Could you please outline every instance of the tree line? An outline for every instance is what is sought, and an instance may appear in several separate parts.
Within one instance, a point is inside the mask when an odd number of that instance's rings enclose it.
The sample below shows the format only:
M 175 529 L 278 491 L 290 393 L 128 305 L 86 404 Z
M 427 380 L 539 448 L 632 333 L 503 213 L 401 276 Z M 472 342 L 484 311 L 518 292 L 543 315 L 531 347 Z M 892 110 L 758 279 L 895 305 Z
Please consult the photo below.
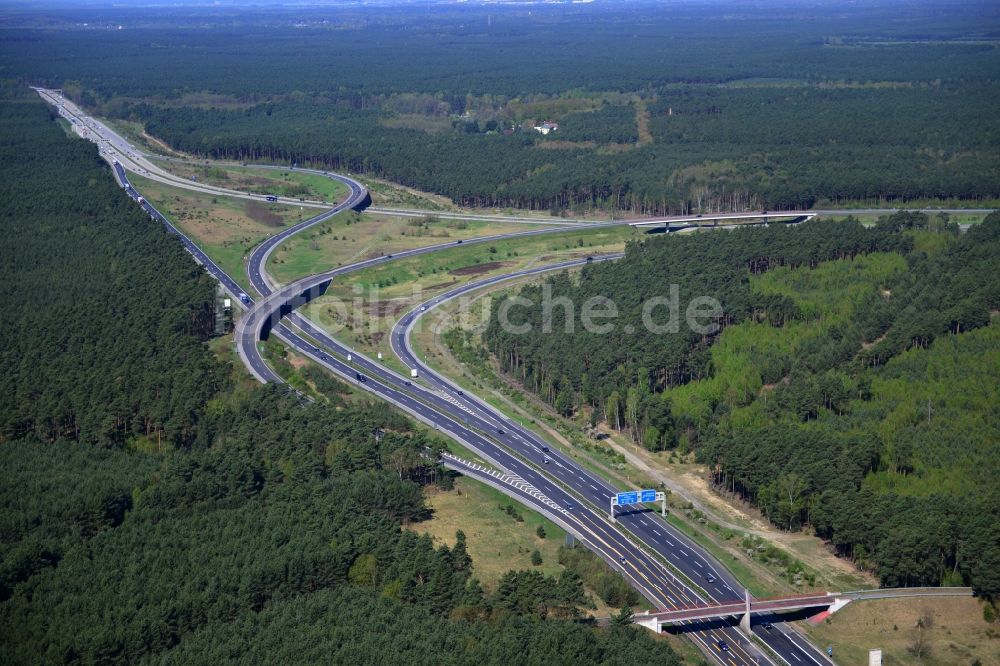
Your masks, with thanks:
M 461 205 L 515 207 L 554 211 L 599 209 L 640 214 L 807 207 L 819 202 L 998 198 L 1000 125 L 994 113 L 1000 88 L 990 75 L 998 66 L 995 48 L 953 39 L 979 31 L 981 16 L 956 8 L 946 24 L 915 14 L 886 21 L 882 8 L 855 8 L 844 14 L 821 10 L 809 20 L 718 22 L 710 9 L 594 8 L 546 11 L 545 21 L 512 7 L 498 13 L 474 8 L 438 8 L 435 21 L 416 20 L 409 10 L 386 14 L 376 8 L 357 9 L 360 23 L 340 31 L 338 18 L 305 26 L 283 13 L 247 11 L 239 28 L 207 8 L 182 17 L 152 9 L 130 11 L 138 25 L 110 35 L 88 30 L 13 29 L 0 56 L 11 72 L 31 82 L 63 87 L 68 96 L 101 114 L 144 123 L 150 133 L 177 148 L 202 156 L 305 164 L 369 174 L 449 196 Z M 510 136 L 484 133 L 530 118 L 560 122 L 560 130 L 543 138 L 528 127 Z M 633 145 L 638 133 L 630 98 L 646 104 L 651 144 L 627 150 L 615 144 Z M 102 57 L 106 39 L 119 57 Z M 849 44 L 829 35 L 853 34 Z
M 948 89 L 889 91 L 875 101 L 854 90 L 816 91 L 784 90 L 664 91 L 649 123 L 654 143 L 610 154 L 598 147 L 582 150 L 558 141 L 632 142 L 635 138 L 634 108 L 610 105 L 601 111 L 567 114 L 559 129 L 544 138 L 527 128 L 511 135 L 467 133 L 461 130 L 439 133 L 383 125 L 392 115 L 379 109 L 354 110 L 330 101 L 282 101 L 233 110 L 138 104 L 122 106 L 115 114 L 144 123 L 147 131 L 180 150 L 218 159 L 291 163 L 363 173 L 446 195 L 460 205 L 561 211 L 595 209 L 645 215 L 768 208 L 807 209 L 819 201 L 886 201 L 941 198 L 990 199 L 999 196 L 1000 166 L 988 146 L 996 145 L 1000 131 L 983 110 L 990 108 L 991 93 L 956 85 Z M 870 125 L 867 110 L 882 104 L 903 106 L 908 113 L 856 137 L 850 127 Z M 966 112 L 943 125 L 938 118 L 956 106 Z M 722 104 L 717 113 L 702 113 L 705 104 Z M 823 123 L 812 122 L 816 114 L 835 118 Z M 790 94 L 798 104 L 786 104 Z

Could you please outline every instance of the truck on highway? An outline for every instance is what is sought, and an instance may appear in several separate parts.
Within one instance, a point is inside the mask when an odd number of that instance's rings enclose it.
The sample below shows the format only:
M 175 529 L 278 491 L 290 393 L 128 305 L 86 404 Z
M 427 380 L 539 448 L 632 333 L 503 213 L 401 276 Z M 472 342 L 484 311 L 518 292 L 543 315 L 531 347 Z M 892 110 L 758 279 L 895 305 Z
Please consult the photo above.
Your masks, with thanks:
M 413 378 L 417 378 L 418 376 L 418 369 L 414 368 L 410 370 L 410 377 Z

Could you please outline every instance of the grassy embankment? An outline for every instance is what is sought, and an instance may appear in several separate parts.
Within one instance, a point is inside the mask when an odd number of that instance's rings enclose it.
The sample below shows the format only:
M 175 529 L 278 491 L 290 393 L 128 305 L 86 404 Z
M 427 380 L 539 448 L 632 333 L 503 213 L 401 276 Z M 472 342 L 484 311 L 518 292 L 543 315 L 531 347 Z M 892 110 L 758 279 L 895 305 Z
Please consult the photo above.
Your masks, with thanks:
M 547 235 L 450 248 L 426 255 L 394 261 L 355 273 L 331 285 L 327 294 L 305 308 L 308 315 L 357 350 L 373 356 L 382 351 L 385 361 L 400 371 L 406 370 L 392 358 L 387 333 L 402 313 L 439 293 L 465 283 L 542 264 L 623 250 L 626 240 L 637 233 L 627 226 L 599 229 L 582 229 Z M 355 312 L 354 298 L 364 298 L 364 305 Z M 348 312 L 338 311 L 338 301 L 346 306 Z M 279 264 L 274 271 L 281 273 Z
M 209 185 L 253 193 L 270 194 L 312 201 L 319 201 L 333 204 L 345 198 L 348 194 L 348 187 L 341 182 L 322 175 L 289 169 L 266 169 L 250 166 L 239 166 L 228 163 L 214 162 L 198 164 L 194 163 L 167 162 L 163 164 L 164 168 L 178 176 Z
M 818 625 L 807 625 L 807 635 L 823 649 L 832 645 L 835 662 L 846 666 L 863 666 L 867 664 L 869 649 L 882 649 L 884 666 L 898 666 L 916 664 L 928 666 L 949 666 L 959 664 L 1000 664 L 1000 626 L 984 622 L 982 602 L 971 598 L 894 599 L 854 602 Z
M 408 249 L 448 243 L 484 236 L 524 231 L 526 225 L 469 220 L 442 220 L 431 215 L 419 218 L 409 218 L 371 213 L 344 213 L 288 240 L 274 251 L 267 270 L 280 282 L 286 283 L 311 274 L 370 258 L 396 253 Z
M 314 210 L 197 192 L 159 183 L 137 175 L 129 175 L 137 190 L 191 238 L 231 276 L 244 287 L 248 287 L 244 267 L 244 257 L 266 237 L 289 225 L 294 224 L 315 214 Z
M 939 214 L 942 221 L 946 220 L 951 223 L 963 225 L 977 224 L 981 223 L 987 214 L 972 212 L 963 212 L 961 213 Z M 880 217 L 887 215 L 889 213 L 869 214 L 855 214 L 846 209 L 843 213 L 839 213 L 835 215 L 821 215 L 822 219 L 841 220 L 846 219 L 848 216 L 852 216 L 864 225 L 869 227 L 874 225 Z M 932 214 L 931 217 L 937 217 Z
M 558 576 L 566 567 L 559 562 L 559 548 L 566 544 L 566 532 L 552 522 L 509 498 L 494 488 L 465 477 L 458 477 L 453 491 L 427 490 L 427 502 L 435 514 L 430 520 L 410 525 L 410 529 L 420 533 L 429 533 L 437 544 L 454 545 L 456 530 L 464 531 L 468 539 L 468 551 L 473 560 L 473 574 L 489 592 L 495 589 L 502 576 L 510 570 L 536 570 L 549 576 Z M 595 607 L 580 609 L 594 617 L 606 617 L 619 611 L 618 607 L 608 605 L 592 587 L 586 585 L 588 578 L 584 575 L 585 589 Z M 608 566 L 598 561 L 591 571 L 615 576 Z M 537 550 L 543 561 L 537 566 L 532 564 L 532 553 Z M 636 608 L 647 608 L 648 603 L 640 599 Z M 541 527 L 544 536 L 538 535 Z

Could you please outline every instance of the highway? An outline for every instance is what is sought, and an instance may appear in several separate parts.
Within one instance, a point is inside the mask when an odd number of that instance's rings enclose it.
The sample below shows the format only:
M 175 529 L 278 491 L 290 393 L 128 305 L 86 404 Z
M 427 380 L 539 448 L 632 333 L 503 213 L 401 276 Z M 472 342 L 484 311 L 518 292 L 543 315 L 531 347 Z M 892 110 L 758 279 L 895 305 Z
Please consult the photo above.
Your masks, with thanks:
M 587 506 L 564 488 L 578 486 L 590 500 L 605 499 L 615 490 L 593 474 L 582 474 L 574 462 L 560 453 L 552 452 L 552 462 L 560 483 L 553 483 L 544 473 L 483 434 L 494 432 L 503 417 L 487 413 L 481 403 L 472 403 L 479 414 L 471 413 L 454 394 L 426 390 L 337 342 L 309 321 L 294 313 L 288 316 L 289 324 L 310 336 L 310 341 L 275 318 L 270 322 L 273 332 L 290 346 L 354 384 L 358 385 L 462 443 L 505 472 L 516 474 L 529 484 L 517 499 L 533 506 L 539 504 L 539 495 L 564 508 L 562 512 L 541 509 L 624 573 L 631 583 L 660 608 L 672 608 L 698 603 L 703 599 L 659 560 L 637 547 L 599 511 Z M 263 266 L 270 251 L 286 238 L 330 217 L 322 214 L 275 235 L 253 253 L 247 271 L 254 287 L 278 306 L 276 312 L 293 297 L 351 271 L 391 260 L 387 257 L 380 257 L 308 278 L 275 291 Z M 737 596 L 738 583 L 681 534 L 673 533 L 674 540 L 665 536 L 660 549 L 687 567 L 685 573 L 703 587 L 714 587 L 713 599 Z M 720 626 L 691 634 L 707 653 L 718 655 L 720 663 L 749 664 L 768 662 L 736 629 Z M 281 382 L 257 351 L 259 313 L 272 319 L 271 310 L 255 306 L 240 322 L 236 334 L 241 356 L 260 381 Z M 672 529 L 662 520 L 655 528 L 652 516 L 641 513 L 622 514 L 618 520 L 635 534 L 652 540 Z M 801 653 L 795 638 L 785 638 L 783 633 L 768 638 L 776 652 Z M 195 256 L 233 292 L 239 293 L 239 286 L 199 252 Z M 337 210 L 346 210 L 365 198 L 363 188 L 356 187 Z M 453 242 L 396 254 L 397 258 L 455 246 Z M 528 271 L 534 273 L 568 267 L 580 261 Z M 549 229 L 508 234 L 504 237 L 550 233 Z M 712 571 L 713 583 L 698 572 Z M 531 431 L 522 431 L 524 436 L 537 440 Z M 146 211 L 156 210 L 147 202 L 143 203 Z M 198 248 L 186 238 L 187 249 Z M 491 237 L 468 242 L 487 242 Z M 719 644 L 728 647 L 722 655 Z M 115 171 L 125 171 L 119 163 Z M 153 216 L 163 221 L 158 211 Z M 670 550 L 676 542 L 677 552 Z
M 99 121 L 85 114 L 79 107 L 56 91 L 35 87 L 34 90 L 47 102 L 56 107 L 59 114 L 71 123 L 75 133 L 97 144 L 102 156 L 110 162 L 115 160 L 124 165 L 126 169 L 155 181 L 165 184 L 207 194 L 219 195 L 250 200 L 266 201 L 267 194 L 257 194 L 203 184 L 183 178 L 165 170 L 115 131 Z M 330 206 L 327 203 L 279 196 L 276 203 L 327 210 Z
M 394 259 L 389 256 L 379 257 L 310 277 L 275 291 L 276 285 L 263 268 L 269 254 L 281 241 L 343 210 L 363 204 L 368 196 L 363 186 L 349 178 L 325 174 L 345 182 L 352 191 L 346 201 L 269 239 L 253 252 L 247 270 L 252 284 L 265 298 L 241 320 L 236 339 L 242 357 L 260 381 L 281 381 L 260 357 L 256 342 L 262 315 L 271 323 L 273 333 L 287 344 L 352 383 L 388 401 L 476 452 L 502 473 L 521 480 L 520 490 L 509 484 L 510 494 L 549 515 L 616 567 L 645 596 L 662 609 L 743 598 L 741 586 L 706 553 L 656 515 L 644 511 L 622 512 L 615 526 L 608 520 L 604 506 L 611 494 L 617 490 L 560 451 L 544 451 L 545 444 L 535 434 L 500 415 L 480 399 L 466 394 L 417 363 L 404 332 L 393 331 L 393 348 L 414 367 L 421 367 L 431 386 L 424 386 L 398 374 L 342 345 L 299 314 L 291 313 L 283 322 L 271 314 L 281 313 L 287 302 L 307 290 L 318 288 L 338 275 Z M 720 663 L 749 664 L 772 662 L 735 629 L 718 625 L 690 635 Z M 828 663 L 823 655 L 794 631 L 781 631 L 760 637 L 785 663 Z M 240 286 L 148 202 L 142 201 L 142 208 L 167 227 L 239 303 Z M 127 180 L 126 168 L 143 174 L 145 158 L 131 146 L 108 140 L 104 154 L 113 164 L 116 177 L 134 200 L 140 197 Z M 569 267 L 587 261 L 583 259 L 470 284 L 462 289 L 481 288 L 505 279 Z M 464 241 L 469 244 L 559 231 L 564 229 L 542 229 Z M 457 244 L 453 242 L 397 253 L 395 258 L 437 251 Z M 451 292 L 428 302 L 427 309 L 459 295 Z M 401 321 L 408 331 L 420 313 L 412 312 Z M 627 532 L 642 540 L 653 552 L 635 546 Z M 605 223 L 580 223 L 592 227 L 628 223 L 624 220 Z M 177 185 L 197 190 L 194 183 L 181 179 Z M 668 561 L 683 576 L 678 576 L 663 562 Z M 84 122 L 78 110 L 72 111 L 78 122 Z M 721 652 L 719 640 L 728 643 L 727 650 Z M 63 111 L 65 106 L 50 98 Z M 404 344 L 397 348 L 397 335 Z
M 259 314 L 265 313 L 275 334 L 289 345 L 347 380 L 396 405 L 416 418 L 453 437 L 503 470 L 517 474 L 531 485 L 518 499 L 536 505 L 538 491 L 561 506 L 576 505 L 581 501 L 549 480 L 542 473 L 482 435 L 497 424 L 496 415 L 476 418 L 472 428 L 462 422 L 470 420 L 466 409 L 450 395 L 427 391 L 338 343 L 309 321 L 293 313 L 288 318 L 290 324 L 309 335 L 316 344 L 273 317 L 268 308 L 254 307 L 239 322 L 235 336 L 242 359 L 260 381 L 281 382 L 280 378 L 264 361 L 257 349 Z M 569 531 L 620 569 L 641 593 L 662 608 L 669 608 L 696 603 L 700 599 L 655 558 L 639 550 L 601 514 L 581 505 L 570 522 Z M 315 276 L 275 291 L 273 282 L 263 267 L 268 255 L 283 240 L 335 214 L 331 212 L 305 221 L 273 237 L 255 250 L 248 264 L 248 275 L 255 288 L 278 306 L 277 311 L 292 298 L 337 276 L 392 259 L 380 257 Z M 718 652 L 719 640 L 728 646 L 726 657 L 734 663 L 757 664 L 762 657 L 736 630 L 720 627 L 705 635 L 701 632 L 693 636 L 708 653 Z M 181 236 L 186 246 L 237 298 L 241 290 L 237 284 L 197 248 L 194 243 L 169 226 L 171 230 Z M 695 568 L 713 568 L 718 594 L 737 584 L 702 557 L 688 567 L 693 575 Z M 336 208 L 338 212 L 354 206 L 365 199 L 367 193 L 358 185 L 351 188 L 351 195 Z M 435 251 L 455 246 L 455 242 L 398 253 L 398 257 Z M 574 463 L 560 454 L 553 454 L 556 468 L 567 472 Z M 589 475 L 593 492 L 612 492 L 597 476 Z M 145 201 L 142 206 L 155 218 L 166 224 L 165 218 Z M 506 237 L 547 233 L 551 230 L 536 230 L 501 236 Z M 123 165 L 115 164 L 120 181 L 126 182 Z M 650 519 L 646 515 L 635 514 L 636 525 Z M 486 242 L 492 238 L 481 238 L 466 242 Z M 691 553 L 696 552 L 694 544 L 686 543 Z M 632 522 L 632 518 L 623 514 L 622 521 Z
M 415 354 L 410 337 L 419 319 L 435 308 L 464 295 L 490 288 L 505 281 L 621 258 L 621 253 L 572 260 L 493 277 L 459 286 L 416 307 L 401 317 L 391 332 L 390 343 L 394 352 L 407 367 L 417 369 L 420 376 L 443 394 L 455 396 L 469 412 L 487 422 L 494 418 L 501 422 L 495 435 L 505 446 L 543 467 L 564 486 L 573 489 L 599 511 L 606 514 L 610 496 L 624 489 L 615 487 L 559 450 L 551 447 L 531 430 L 523 427 L 518 422 L 496 413 L 494 409 L 473 394 L 465 392 L 428 366 Z M 741 585 L 705 551 L 654 512 L 639 506 L 627 509 L 618 508 L 617 523 L 653 550 L 675 570 L 704 590 L 711 601 L 743 601 L 745 592 Z M 789 655 L 793 661 L 801 661 L 795 655 L 802 653 L 825 658 L 800 636 L 782 629 L 754 627 L 754 631 L 779 655 Z
M 389 385 L 366 377 L 365 382 L 358 382 L 355 368 L 315 346 L 282 324 L 278 324 L 273 331 L 291 346 L 332 370 L 345 379 L 400 407 L 413 416 L 481 453 L 508 477 L 524 485 L 502 488 L 522 502 L 544 513 L 619 568 L 643 595 L 664 608 L 693 603 L 699 597 L 687 595 L 682 583 L 658 562 L 644 553 L 634 553 L 634 546 L 601 517 L 586 510 L 572 511 L 564 507 L 573 506 L 576 500 L 532 468 L 523 464 L 473 430 L 456 424 L 452 419 L 428 410 L 426 405 Z M 334 209 L 298 224 L 273 237 L 254 252 L 249 263 L 251 281 L 264 293 L 273 294 L 273 283 L 262 267 L 273 248 L 291 236 L 363 201 L 367 193 L 356 183 L 348 182 L 352 195 Z M 148 202 L 142 201 L 143 209 L 181 239 L 184 245 L 224 286 L 238 300 L 241 287 Z M 740 658 L 736 663 L 758 663 L 759 655 L 743 650 L 743 639 L 731 630 L 720 630 L 696 637 L 707 651 L 717 650 L 718 641 L 726 640 L 733 655 Z M 263 381 L 282 381 L 257 354 L 244 354 L 244 359 L 249 359 L 256 374 Z M 475 464 L 454 458 L 445 462 L 449 466 L 497 485 L 484 468 L 475 469 Z M 343 358 L 353 353 L 339 345 L 304 319 L 299 324 Z M 130 185 L 122 163 L 116 161 L 114 168 L 116 177 L 133 199 L 138 201 L 140 194 Z M 358 355 L 359 365 L 373 376 L 386 374 L 380 366 L 366 367 L 365 358 Z M 256 339 L 250 331 L 240 348 L 256 347 Z M 341 271 L 358 270 L 361 266 L 353 265 Z M 662 589 L 675 589 L 675 594 L 663 594 Z M 555 268 L 545 267 L 529 272 L 536 273 Z M 405 384 L 410 381 L 397 376 L 394 380 Z M 568 267 L 581 262 L 565 262 L 561 267 Z M 361 265 L 381 262 L 382 257 Z M 252 321 L 251 315 L 242 321 Z M 512 467 L 524 475 L 511 471 Z M 449 243 L 434 249 L 453 245 Z
M 693 542 L 660 519 L 644 511 L 626 512 L 619 516 L 619 523 L 655 550 L 657 557 L 640 551 L 608 521 L 602 508 L 616 489 L 556 450 L 542 456 L 544 444 L 536 435 L 494 412 L 491 408 L 423 368 L 426 377 L 433 377 L 438 387 L 423 387 L 340 343 L 297 313 L 288 316 L 289 324 L 307 334 L 316 343 L 290 337 L 275 315 L 288 301 L 339 276 L 393 259 L 440 250 L 455 243 L 447 243 L 368 260 L 309 277 L 271 292 L 271 282 L 261 262 L 264 251 L 252 257 L 249 268 L 253 285 L 268 296 L 241 322 L 237 335 L 241 356 L 261 381 L 280 381 L 256 350 L 261 317 L 291 345 L 355 384 L 361 386 L 387 400 L 451 436 L 499 468 L 519 475 L 562 506 L 573 505 L 575 515 L 586 518 L 591 531 L 600 525 L 602 538 L 612 544 L 607 548 L 595 548 L 584 532 L 570 530 L 630 577 L 643 594 L 666 609 L 685 605 L 702 598 L 657 558 L 664 558 L 710 594 L 709 599 L 743 599 L 742 587 Z M 802 662 L 826 663 L 823 656 L 793 630 L 776 630 L 762 636 L 773 651 L 790 655 L 789 663 Z M 757 663 L 764 656 L 756 653 L 737 630 L 722 626 L 711 629 L 716 635 L 694 637 L 710 649 L 724 640 L 729 649 L 725 659 L 746 658 L 732 663 Z M 586 263 L 585 258 L 484 280 L 437 297 L 423 307 L 433 307 L 463 293 L 505 280 Z M 398 329 L 392 332 L 392 346 L 410 367 L 422 367 L 398 345 L 405 338 Z M 419 309 L 400 319 L 409 328 L 416 319 Z M 500 236 L 505 237 L 552 233 L 541 230 Z M 649 589 L 650 582 L 658 580 L 659 591 Z M 488 242 L 497 236 L 465 242 Z M 614 257 L 594 257 L 594 262 Z

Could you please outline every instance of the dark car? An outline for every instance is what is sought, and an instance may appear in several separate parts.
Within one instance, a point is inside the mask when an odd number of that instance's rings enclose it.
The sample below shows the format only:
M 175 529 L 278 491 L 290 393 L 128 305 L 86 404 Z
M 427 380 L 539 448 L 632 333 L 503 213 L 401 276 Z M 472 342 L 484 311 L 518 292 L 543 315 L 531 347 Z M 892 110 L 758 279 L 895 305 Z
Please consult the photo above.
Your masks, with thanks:
M 497 431 L 498 434 L 503 435 L 505 434 L 505 432 L 502 428 L 498 428 Z
M 464 392 L 462 390 L 458 390 L 457 393 L 460 396 L 464 396 Z
M 717 643 L 718 649 L 724 652 L 730 651 L 729 650 L 729 648 L 728 643 L 724 640 L 719 640 Z
M 543 452 L 547 452 L 549 451 L 549 447 L 547 446 L 542 446 L 542 450 Z
M 456 241 L 456 244 L 461 244 L 463 243 L 463 239 L 462 241 L 461 239 Z
M 572 503 L 567 502 L 566 505 L 566 509 L 569 510 L 573 510 L 575 507 L 576 506 Z
M 356 377 L 357 381 L 364 383 L 366 382 L 366 377 L 360 373 L 356 373 Z

